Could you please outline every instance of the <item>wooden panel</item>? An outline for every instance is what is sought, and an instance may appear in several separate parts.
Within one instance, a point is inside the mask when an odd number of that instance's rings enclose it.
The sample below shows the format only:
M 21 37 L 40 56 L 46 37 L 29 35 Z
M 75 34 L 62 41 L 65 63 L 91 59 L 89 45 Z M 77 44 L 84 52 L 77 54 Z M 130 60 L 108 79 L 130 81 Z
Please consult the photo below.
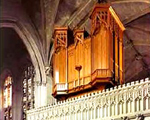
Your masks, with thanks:
M 67 73 L 66 75 L 67 69 L 67 43 L 68 43 L 67 38 L 67 32 L 68 28 L 64 27 L 65 28 L 61 27 L 63 28 L 55 28 L 54 35 L 54 51 L 55 51 L 53 59 L 54 59 L 54 65 L 53 63 L 54 73 L 54 77 L 55 83 L 65 83 L 67 79 Z
M 65 83 L 66 81 L 66 49 L 64 48 L 65 49 L 61 48 L 63 49 L 59 51 L 61 52 L 55 53 L 54 58 L 54 77 L 55 83 Z
M 84 78 L 86 76 L 90 76 L 91 74 L 91 38 L 89 38 L 85 40 L 84 43 L 84 50 L 83 48 L 84 53 L 83 57 L 84 63 L 84 68 L 83 66 L 84 74 Z
M 84 41 L 83 43 L 84 37 L 84 30 L 75 30 L 74 33 L 74 37 L 75 45 L 74 43 L 75 49 L 75 68 L 76 72 L 75 76 L 75 80 L 78 80 L 78 84 L 79 86 L 81 82 L 79 81 L 84 81 L 80 78 L 83 78 L 84 74 L 83 76 L 84 70 L 83 71 L 84 65 L 83 63 L 84 59 Z
M 93 37 L 92 42 L 92 72 L 93 72 L 97 69 L 108 69 L 109 67 L 109 63 L 108 59 L 109 51 L 108 45 L 109 39 L 107 36 L 108 36 L 108 32 L 107 29 L 104 24 L 102 24 L 98 33 L 98 34 L 95 35 L 95 37 Z
M 98 60 L 97 56 L 98 46 L 96 45 L 97 43 L 97 41 L 95 41 L 95 37 L 94 35 L 91 41 L 92 43 L 91 47 L 92 45 L 91 52 L 92 50 L 91 56 L 92 54 L 92 73 L 95 71 L 96 67 L 97 65 L 98 67 L 97 62 L 97 58 Z M 99 48 L 101 48 L 100 45 Z M 100 54 L 100 53 L 99 52 L 99 54 Z
M 66 49 L 62 49 L 59 54 L 59 64 L 58 62 L 59 66 L 59 83 L 66 83 L 66 62 L 67 58 L 66 57 Z
M 123 83 L 123 45 L 122 41 L 123 37 L 123 32 L 124 28 L 122 24 L 117 16 L 113 10 L 107 3 L 107 5 L 101 4 L 103 5 L 96 5 L 96 6 L 93 11 L 91 17 L 92 21 L 92 25 L 91 34 L 89 38 L 84 39 L 84 30 L 76 30 L 73 32 L 74 38 L 74 44 L 68 46 L 67 43 L 67 28 L 61 29 L 57 29 L 55 33 L 56 37 L 55 36 L 56 46 L 56 52 L 54 55 L 54 78 L 56 82 L 56 74 L 59 74 L 59 84 L 68 82 L 68 86 L 69 88 L 67 92 L 72 93 L 81 91 L 85 89 L 95 89 L 99 88 L 104 89 L 107 85 L 108 84 L 115 84 L 114 79 L 117 83 L 120 77 L 120 83 Z
M 68 82 L 68 88 L 69 90 L 73 88 L 74 86 L 74 82 L 72 81 L 73 82 Z
M 91 74 L 90 76 L 84 77 L 84 79 L 83 80 L 85 81 L 83 81 L 84 85 L 89 84 L 91 81 Z
M 119 52 L 120 52 L 119 56 L 119 60 L 120 64 L 119 62 L 120 68 L 120 83 L 123 84 L 124 83 L 123 78 L 124 78 L 123 73 L 123 42 L 122 37 L 123 39 L 122 32 L 121 35 L 119 43 Z
M 115 75 L 116 79 L 118 79 L 118 35 L 116 35 L 115 38 Z M 116 81 L 117 81 L 118 80 L 116 80 Z
M 112 31 L 109 31 L 109 46 L 110 52 L 109 57 L 110 67 L 109 67 L 112 72 L 113 72 L 113 52 L 114 54 L 113 49 L 113 38 Z
M 59 81 L 55 79 L 60 78 L 56 75 L 59 74 L 59 54 L 54 54 L 54 58 L 53 56 L 54 60 L 54 69 L 53 73 L 54 77 L 54 81 L 55 83 L 59 82 Z M 56 76 L 57 76 L 57 77 L 56 78 Z
M 83 62 L 84 55 L 83 52 L 84 54 L 83 47 L 83 43 L 79 42 L 78 43 L 75 48 L 75 63 L 74 68 L 75 70 L 75 66 L 81 66 L 82 67 L 80 71 L 80 78 L 83 77 L 83 67 L 84 69 Z M 78 71 L 76 70 L 75 74 L 76 72 L 75 77 L 74 79 L 77 80 L 78 78 Z
M 75 51 L 74 46 L 70 46 L 68 49 L 68 82 L 70 82 L 74 81 L 75 75 L 76 74 L 75 71 L 76 73 L 75 66 Z

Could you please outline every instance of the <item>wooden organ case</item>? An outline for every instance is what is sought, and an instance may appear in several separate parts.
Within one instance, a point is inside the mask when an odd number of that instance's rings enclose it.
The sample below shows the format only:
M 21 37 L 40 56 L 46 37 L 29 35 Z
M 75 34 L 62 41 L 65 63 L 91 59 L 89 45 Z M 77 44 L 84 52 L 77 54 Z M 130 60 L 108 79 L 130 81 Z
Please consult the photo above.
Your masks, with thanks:
M 57 98 L 66 98 L 77 95 L 83 94 L 89 92 L 106 89 L 111 86 L 115 86 L 117 84 L 121 84 L 124 82 L 123 79 L 123 32 L 125 29 L 123 25 L 114 11 L 110 5 L 106 4 L 96 4 L 92 11 L 90 16 L 91 22 L 91 32 L 88 38 L 84 38 L 85 31 L 81 29 L 74 30 L 72 39 L 68 37 L 68 28 L 56 28 L 54 34 L 55 52 L 53 56 L 53 69 L 54 83 L 53 96 Z M 73 44 L 68 43 L 73 39 L 74 40 Z

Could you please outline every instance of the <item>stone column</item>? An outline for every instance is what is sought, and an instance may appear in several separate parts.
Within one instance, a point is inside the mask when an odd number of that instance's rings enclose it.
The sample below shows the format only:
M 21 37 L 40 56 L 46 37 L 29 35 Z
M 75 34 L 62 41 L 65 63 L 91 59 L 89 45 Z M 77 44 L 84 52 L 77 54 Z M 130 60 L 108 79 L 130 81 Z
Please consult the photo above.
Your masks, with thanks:
M 47 76 L 47 82 L 46 86 L 47 90 L 47 104 L 51 104 L 55 102 L 56 101 L 54 97 L 52 96 L 53 88 L 53 84 L 52 79 L 53 81 L 52 76 L 48 75 L 50 76 Z
M 48 83 L 42 82 L 40 88 L 40 94 L 41 92 L 40 98 L 40 102 L 41 106 L 46 106 L 47 104 L 47 89 L 46 84 Z
M 35 81 L 35 92 L 34 90 L 35 95 L 34 93 L 35 97 L 34 96 L 35 99 L 35 108 L 40 107 L 41 106 L 40 101 L 40 82 L 39 81 Z
M 56 99 L 52 96 L 53 90 L 53 84 L 52 71 L 52 67 L 51 66 L 47 68 L 46 73 L 46 78 L 47 84 L 46 82 L 46 87 L 47 91 L 46 89 L 47 93 L 47 99 L 46 97 L 47 101 L 46 99 L 47 104 L 52 104 L 56 102 Z
M 54 103 L 56 101 L 54 97 L 52 96 L 52 92 L 53 86 L 51 72 L 51 67 L 46 67 L 45 71 L 46 77 L 46 82 L 44 81 L 39 81 L 35 82 L 35 107 L 46 106 L 46 105 Z
M 43 106 L 46 106 L 47 104 L 47 100 L 46 102 L 47 98 L 46 100 L 47 96 L 47 92 L 46 89 L 47 91 L 46 84 L 47 83 L 41 82 L 35 82 L 35 108 Z

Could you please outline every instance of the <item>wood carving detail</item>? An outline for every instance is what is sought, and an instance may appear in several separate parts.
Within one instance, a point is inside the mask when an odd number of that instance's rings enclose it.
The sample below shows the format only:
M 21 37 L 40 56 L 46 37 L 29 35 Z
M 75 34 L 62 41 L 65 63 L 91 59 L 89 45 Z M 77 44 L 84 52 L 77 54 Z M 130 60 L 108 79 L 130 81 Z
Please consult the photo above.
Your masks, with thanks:
M 63 49 L 67 47 L 67 28 L 63 28 L 65 29 L 56 29 L 54 34 L 55 36 L 55 43 L 54 41 L 55 47 L 55 52 L 59 52 L 62 47 Z
M 84 30 L 74 30 L 74 43 L 68 46 L 68 41 L 72 39 L 68 39 L 67 29 L 63 28 L 57 28 L 55 31 L 55 48 L 57 52 L 59 47 L 59 53 L 55 52 L 54 57 L 55 62 L 54 63 L 54 72 L 55 78 L 54 76 L 55 81 L 58 81 L 57 85 L 67 84 L 69 88 L 64 87 L 62 91 L 64 95 L 64 90 L 66 91 L 65 95 L 66 94 L 82 91 L 86 89 L 90 89 L 97 90 L 106 88 L 107 85 L 114 85 L 117 83 L 123 84 L 123 49 L 122 42 L 123 36 L 122 38 L 124 28 L 122 24 L 113 10 L 109 5 L 98 4 L 95 7 L 90 17 L 92 24 L 91 33 L 91 37 L 84 39 Z M 57 90 L 55 89 L 56 96 L 62 92 L 57 93 Z M 56 80 L 56 78 L 59 79 L 60 80 Z

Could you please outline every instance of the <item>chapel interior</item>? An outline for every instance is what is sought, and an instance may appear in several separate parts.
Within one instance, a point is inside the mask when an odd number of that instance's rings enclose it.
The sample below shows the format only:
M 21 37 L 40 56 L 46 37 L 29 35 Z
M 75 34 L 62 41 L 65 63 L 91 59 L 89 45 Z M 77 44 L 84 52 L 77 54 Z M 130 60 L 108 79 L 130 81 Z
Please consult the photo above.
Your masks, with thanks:
M 48 105 L 57 102 L 82 96 L 83 95 L 107 89 L 146 78 L 150 78 L 150 0 L 0 0 L 0 9 L 1 13 L 0 18 L 0 120 L 27 120 L 26 111 Z

